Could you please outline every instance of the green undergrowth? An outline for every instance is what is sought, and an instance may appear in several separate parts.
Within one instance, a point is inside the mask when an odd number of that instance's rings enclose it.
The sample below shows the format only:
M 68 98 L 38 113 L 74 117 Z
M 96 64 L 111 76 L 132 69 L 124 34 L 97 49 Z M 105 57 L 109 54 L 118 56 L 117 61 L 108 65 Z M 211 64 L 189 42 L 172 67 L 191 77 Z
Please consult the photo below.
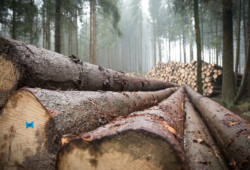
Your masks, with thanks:
M 233 107 L 235 108 L 230 108 L 229 110 L 231 111 L 242 118 L 248 121 L 249 123 L 250 121 L 250 97 L 243 96 L 241 100 Z M 214 100 L 216 102 L 220 103 L 221 97 L 219 94 L 218 96 L 214 97 L 210 97 L 210 99 Z

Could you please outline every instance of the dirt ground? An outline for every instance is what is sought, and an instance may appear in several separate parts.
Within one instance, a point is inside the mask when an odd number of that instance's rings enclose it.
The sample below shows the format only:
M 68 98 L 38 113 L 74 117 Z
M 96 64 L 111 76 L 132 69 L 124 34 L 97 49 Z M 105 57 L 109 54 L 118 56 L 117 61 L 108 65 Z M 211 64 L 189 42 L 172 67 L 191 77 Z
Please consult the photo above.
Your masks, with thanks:
M 250 122 L 250 97 L 243 96 L 241 100 L 236 104 L 234 108 L 229 109 L 229 110 L 238 115 L 249 122 Z M 209 97 L 213 100 L 219 103 L 221 98 L 221 96 L 219 95 L 214 97 Z

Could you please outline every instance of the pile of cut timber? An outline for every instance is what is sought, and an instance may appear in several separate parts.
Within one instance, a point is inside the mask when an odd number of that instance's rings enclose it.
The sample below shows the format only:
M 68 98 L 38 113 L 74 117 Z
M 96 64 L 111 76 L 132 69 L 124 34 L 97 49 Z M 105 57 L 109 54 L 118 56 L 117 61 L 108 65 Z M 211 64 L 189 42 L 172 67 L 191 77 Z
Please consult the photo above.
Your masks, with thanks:
M 194 59 L 190 62 L 192 63 L 186 64 L 178 62 L 169 62 L 165 64 L 165 63 L 158 62 L 158 64 L 150 70 L 146 76 L 146 78 L 154 79 L 166 82 L 171 82 L 179 85 L 183 85 L 186 84 L 193 88 L 196 92 L 197 90 L 197 63 Z M 204 62 L 202 62 L 202 75 L 203 91 L 205 96 L 208 96 L 216 94 L 220 94 L 222 91 L 222 78 L 223 72 L 221 67 L 215 64 L 211 64 Z M 238 75 L 238 84 L 237 84 L 239 87 L 242 77 L 242 75 Z

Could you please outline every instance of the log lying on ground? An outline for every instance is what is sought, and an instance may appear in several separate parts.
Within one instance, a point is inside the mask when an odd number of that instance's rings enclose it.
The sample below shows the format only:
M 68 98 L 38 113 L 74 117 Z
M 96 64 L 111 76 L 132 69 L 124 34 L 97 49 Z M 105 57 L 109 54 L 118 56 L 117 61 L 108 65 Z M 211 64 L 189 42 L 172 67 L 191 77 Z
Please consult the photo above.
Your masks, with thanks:
M 143 110 L 155 105 L 169 96 L 177 89 L 171 88 L 164 90 L 153 92 L 125 92 L 121 93 L 113 92 L 90 92 L 68 91 L 55 91 L 38 89 L 24 88 L 13 93 L 4 105 L 0 113 L 0 167 L 10 167 L 14 168 L 23 167 L 27 169 L 33 169 L 46 170 L 54 168 L 55 156 L 61 144 L 61 137 L 66 134 L 70 134 L 77 135 L 78 133 L 87 132 L 107 123 L 117 117 L 121 116 L 125 116 L 132 112 Z M 26 120 L 29 123 L 34 121 L 34 129 L 30 128 L 26 129 L 25 124 Z
M 231 165 L 236 169 L 249 169 L 250 165 L 250 123 L 244 120 L 230 111 L 223 107 L 217 103 L 199 94 L 192 90 L 189 86 L 185 85 L 185 89 L 190 99 L 195 106 L 199 111 L 209 127 L 213 135 L 227 157 Z
M 184 112 L 182 108 L 184 101 L 183 87 L 159 105 L 147 110 L 130 114 L 127 118 L 120 118 L 111 123 L 86 134 L 80 135 L 80 138 L 72 140 L 61 148 L 57 156 L 56 169 L 66 170 L 111 170 L 109 169 L 130 170 L 169 170 L 188 169 L 181 144 L 183 140 L 181 129 L 183 130 L 183 122 Z M 182 123 L 182 126 L 179 130 L 179 127 Z M 174 103 L 178 100 L 178 103 Z
M 228 164 L 221 151 L 216 144 L 208 130 L 208 128 L 203 122 L 201 118 L 197 112 L 194 109 L 188 98 L 186 96 L 185 101 L 186 120 L 185 125 L 185 134 L 186 142 L 184 147 L 185 149 L 186 158 L 190 168 L 190 170 L 205 169 L 213 169 L 220 170 L 230 169 Z
M 7 96 L 20 87 L 28 86 L 29 87 L 37 87 L 54 90 L 56 89 L 67 90 L 69 89 L 95 91 L 100 90 L 109 91 L 152 91 L 165 89 L 174 86 L 170 83 L 166 83 L 156 80 L 151 80 L 133 76 L 126 75 L 126 74 L 87 63 L 83 62 L 76 57 L 75 56 L 69 57 L 29 44 L 2 37 L 0 37 L 0 74 L 1 72 L 0 81 L 0 107 L 2 106 Z

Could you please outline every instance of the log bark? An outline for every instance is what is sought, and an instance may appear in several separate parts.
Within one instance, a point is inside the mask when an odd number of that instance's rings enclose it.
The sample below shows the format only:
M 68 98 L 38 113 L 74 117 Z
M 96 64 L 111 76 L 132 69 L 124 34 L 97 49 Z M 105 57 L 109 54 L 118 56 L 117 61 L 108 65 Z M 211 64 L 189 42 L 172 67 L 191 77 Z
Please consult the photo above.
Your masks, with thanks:
M 185 146 L 185 150 L 186 158 L 190 168 L 190 170 L 205 169 L 215 169 L 219 170 L 230 169 L 226 160 L 222 152 L 218 147 L 213 139 L 213 138 L 209 132 L 208 128 L 203 122 L 201 118 L 198 113 L 197 113 L 187 97 L 185 99 L 185 110 L 186 114 L 185 131 L 185 137 L 186 141 Z
M 74 56 L 70 58 L 62 55 L 36 46 L 6 38 L 0 36 L 0 58 L 1 64 L 0 71 L 3 76 L 0 76 L 0 107 L 2 106 L 7 96 L 20 87 L 26 86 L 33 87 L 38 87 L 46 89 L 56 89 L 67 90 L 69 89 L 95 91 L 100 90 L 109 91 L 152 91 L 165 89 L 174 86 L 170 83 L 166 83 L 156 80 L 150 80 L 127 75 L 123 73 L 115 71 L 98 66 L 83 62 Z
M 69 134 L 76 135 L 89 131 L 106 124 L 115 118 L 121 116 L 125 116 L 132 112 L 145 109 L 155 105 L 169 96 L 177 89 L 173 88 L 154 92 L 124 92 L 120 93 L 114 92 L 98 92 L 60 91 L 55 91 L 39 89 L 24 88 L 15 92 L 10 96 L 0 112 L 0 153 L 1 157 L 0 162 L 0 167 L 7 168 L 11 167 L 15 168 L 22 167 L 28 169 L 36 169 L 43 170 L 54 169 L 55 160 L 55 156 L 61 144 L 61 138 L 65 135 Z M 25 128 L 25 121 L 29 123 L 34 121 L 34 128 Z
M 183 141 L 183 123 L 184 113 L 183 109 L 184 99 L 184 89 L 182 87 L 168 99 L 164 101 L 159 105 L 147 110 L 130 114 L 127 118 L 121 118 L 105 126 L 88 133 L 80 135 L 80 138 L 72 140 L 61 148 L 57 156 L 56 169 L 65 170 L 63 169 L 72 170 L 84 169 L 93 170 L 127 169 L 134 170 L 138 169 L 143 170 L 160 169 L 164 170 L 181 169 L 188 169 L 185 159 L 182 145 Z
M 250 151 L 249 153 L 250 145 L 250 123 L 244 120 L 230 111 L 223 107 L 217 103 L 195 92 L 189 87 L 185 85 L 185 89 L 189 97 L 204 119 L 214 137 L 228 159 L 231 165 L 235 169 L 249 169 L 250 165 Z

